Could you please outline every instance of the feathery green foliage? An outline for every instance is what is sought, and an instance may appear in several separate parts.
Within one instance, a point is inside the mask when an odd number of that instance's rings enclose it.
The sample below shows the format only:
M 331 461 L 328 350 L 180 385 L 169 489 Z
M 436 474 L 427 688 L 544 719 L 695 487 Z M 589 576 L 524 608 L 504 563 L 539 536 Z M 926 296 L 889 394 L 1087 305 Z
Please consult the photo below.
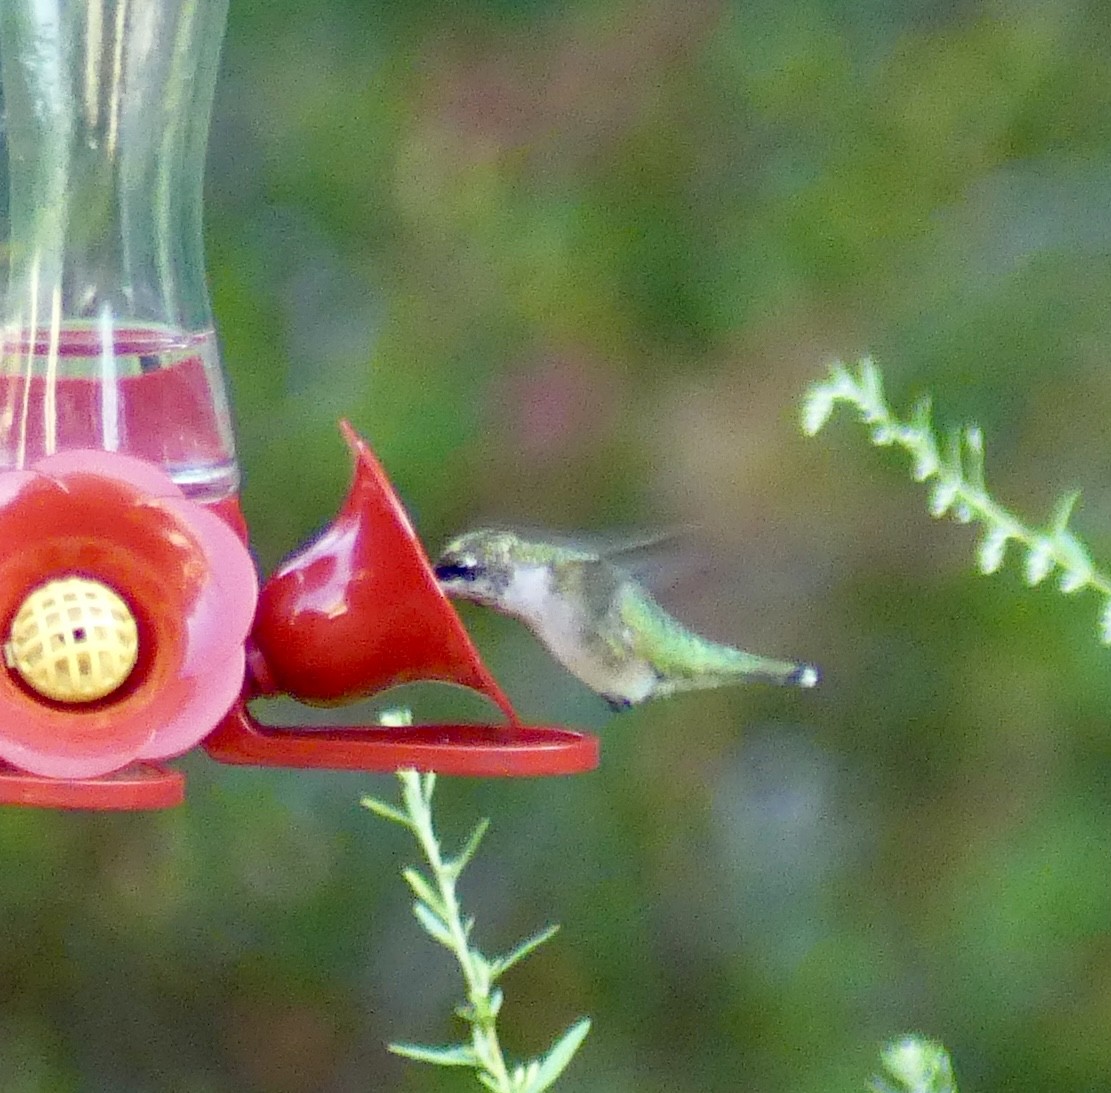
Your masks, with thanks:
M 881 1057 L 886 1072 L 884 1076 L 874 1078 L 871 1083 L 872 1093 L 957 1093 L 957 1087 L 948 1054 L 942 1045 L 916 1035 L 910 1035 L 890 1043 L 882 1050 Z
M 1008 544 L 1014 542 L 1024 553 L 1024 577 L 1031 587 L 1055 573 L 1060 590 L 1066 594 L 1090 588 L 1103 598 L 1099 633 L 1104 644 L 1111 644 L 1111 578 L 1095 566 L 1086 547 L 1068 525 L 1079 494 L 1063 494 L 1048 524 L 1040 529 L 1029 526 L 991 497 L 985 482 L 983 432 L 971 423 L 951 430 L 943 443 L 934 431 L 929 398 L 918 401 L 908 420 L 899 419 L 885 400 L 881 372 L 867 357 L 857 364 L 855 373 L 840 363 L 833 364 L 827 379 L 810 387 L 802 407 L 802 430 L 811 437 L 825 426 L 838 404 L 848 404 L 871 430 L 872 444 L 881 447 L 895 445 L 905 450 L 913 459 L 912 476 L 917 481 L 930 484 L 929 511 L 937 518 L 949 514 L 961 523 L 978 522 L 984 529 L 977 556 L 979 570 L 986 575 L 1001 569 Z
M 427 1046 L 404 1043 L 390 1044 L 390 1050 L 401 1056 L 439 1066 L 473 1069 L 478 1083 L 494 1093 L 539 1093 L 552 1087 L 575 1055 L 590 1029 L 590 1019 L 581 1019 L 564 1032 L 542 1057 L 512 1067 L 507 1061 L 499 1042 L 497 1018 L 504 999 L 496 981 L 511 967 L 552 937 L 559 927 L 551 926 L 522 942 L 502 957 L 487 958 L 470 941 L 474 920 L 461 912 L 455 885 L 477 850 L 489 823 L 485 819 L 478 824 L 455 857 L 445 857 L 433 825 L 432 804 L 436 775 L 407 770 L 397 772 L 401 788 L 401 809 L 368 796 L 361 803 L 381 817 L 406 828 L 415 836 L 430 870 L 429 876 L 414 868 L 406 868 L 402 874 L 415 895 L 414 913 L 424 932 L 455 955 L 465 983 L 466 999 L 454 1012 L 471 1027 L 469 1040 L 447 1046 Z

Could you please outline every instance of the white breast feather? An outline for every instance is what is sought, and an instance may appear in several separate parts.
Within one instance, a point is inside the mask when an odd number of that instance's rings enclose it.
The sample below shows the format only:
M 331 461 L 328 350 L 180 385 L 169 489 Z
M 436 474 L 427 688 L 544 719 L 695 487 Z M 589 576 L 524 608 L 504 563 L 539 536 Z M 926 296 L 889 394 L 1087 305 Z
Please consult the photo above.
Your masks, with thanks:
M 655 674 L 646 662 L 633 658 L 616 674 L 593 654 L 589 643 L 583 639 L 584 622 L 576 605 L 565 596 L 553 594 L 549 570 L 543 566 L 520 566 L 516 570 L 512 581 L 504 593 L 504 607 L 529 625 L 557 660 L 582 681 L 599 693 L 624 697 L 635 703 L 641 701 L 649 695 L 656 681 Z

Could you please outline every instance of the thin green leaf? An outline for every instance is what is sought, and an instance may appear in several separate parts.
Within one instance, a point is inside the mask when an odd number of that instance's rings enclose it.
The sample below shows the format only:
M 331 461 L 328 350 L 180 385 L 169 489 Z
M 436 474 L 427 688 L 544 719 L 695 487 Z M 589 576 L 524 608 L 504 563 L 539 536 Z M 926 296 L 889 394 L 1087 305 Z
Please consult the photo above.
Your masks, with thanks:
M 536 1083 L 539 1077 L 541 1064 L 539 1060 L 532 1060 L 525 1066 L 521 1068 L 522 1074 L 521 1089 L 531 1093 L 536 1087 Z
M 414 914 L 422 927 L 432 938 L 450 950 L 455 951 L 455 941 L 448 927 L 444 922 L 434 911 L 421 901 L 416 901 L 413 906 Z
M 567 1030 L 556 1042 L 542 1060 L 535 1082 L 531 1088 L 530 1093 L 541 1093 L 552 1086 L 572 1060 L 592 1027 L 589 1018 L 583 1018 Z
M 403 802 L 409 814 L 413 818 L 414 830 L 419 826 L 418 818 L 423 816 L 427 809 L 421 793 L 419 775 L 415 770 L 407 769 L 396 772 L 401 784 Z
M 1093 562 L 1086 548 L 1066 526 L 1057 529 L 1053 537 L 1053 544 L 1061 558 L 1065 567 L 1072 569 L 1083 575 L 1084 583 L 1093 569 Z
M 361 800 L 361 805 L 386 820 L 411 829 L 413 824 L 408 816 L 389 804 L 371 796 L 364 796 Z
M 1051 530 L 1055 532 L 1063 531 L 1067 526 L 1080 496 L 1080 491 L 1072 491 L 1063 495 L 1056 504 L 1050 523 Z
M 912 470 L 912 478 L 917 482 L 925 482 L 936 474 L 940 469 L 941 465 L 939 456 L 932 437 L 926 432 L 913 448 L 915 459 Z
M 432 799 L 436 782 L 436 774 L 433 772 L 426 772 L 421 779 L 421 793 L 426 803 L 430 803 Z
M 959 491 L 960 484 L 958 480 L 948 475 L 944 475 L 936 483 L 931 491 L 929 502 L 929 510 L 932 516 L 939 518 L 945 515 L 956 499 Z
M 441 896 L 418 870 L 410 867 L 403 870 L 402 875 L 416 896 L 422 901 L 442 920 L 445 916 L 445 910 Z
M 980 571 L 986 575 L 993 574 L 1001 568 L 1005 554 L 1006 545 L 1010 537 L 1008 529 L 996 527 L 991 529 L 982 541 L 978 551 L 978 563 Z
M 950 429 L 947 435 L 946 453 L 942 463 L 958 482 L 963 481 L 964 471 L 964 463 L 962 439 L 962 431 L 958 428 Z
M 1060 591 L 1068 596 L 1086 586 L 1090 575 L 1090 571 L 1070 568 L 1062 571 L 1058 584 Z
M 986 492 L 984 469 L 984 445 L 982 431 L 978 425 L 971 424 L 964 427 L 964 437 L 966 478 L 979 492 Z
M 492 1075 L 484 1071 L 479 1071 L 477 1074 L 478 1079 L 486 1088 L 494 1093 L 507 1093 L 502 1083 Z
M 832 414 L 835 402 L 834 396 L 826 384 L 819 384 L 812 387 L 804 399 L 801 418 L 801 426 L 805 435 L 814 436 L 823 428 Z
M 941 469 L 941 461 L 933 434 L 930 399 L 924 396 L 915 404 L 909 424 L 897 430 L 897 435 L 900 442 L 914 457 L 912 472 L 913 479 L 918 482 L 925 482 Z
M 851 375 L 842 363 L 836 362 L 831 368 L 829 377 L 825 385 L 832 394 L 835 400 L 843 400 L 851 402 L 859 407 L 861 403 L 860 389 L 856 379 Z
M 1028 553 L 1025 565 L 1025 578 L 1028 585 L 1036 586 L 1046 577 L 1053 567 L 1052 548 L 1050 542 L 1043 537 L 1034 542 Z
M 444 1067 L 460 1066 L 465 1067 L 476 1067 L 478 1060 L 472 1048 L 468 1045 L 431 1046 L 408 1043 L 390 1043 L 387 1048 L 394 1054 L 410 1059 Z
M 470 950 L 470 956 L 475 982 L 475 988 L 484 994 L 489 991 L 492 981 L 492 972 L 489 962 L 481 953 L 475 950 Z
M 458 854 L 448 862 L 445 862 L 445 866 L 453 875 L 458 876 L 474 857 L 489 827 L 490 821 L 484 818 L 473 829 Z
M 549 926 L 521 942 L 506 954 L 495 958 L 491 962 L 492 979 L 497 979 L 506 971 L 552 938 L 560 929 L 558 924 Z
M 865 404 L 870 413 L 870 420 L 874 420 L 881 416 L 885 407 L 882 375 L 871 358 L 864 358 L 860 363 L 860 384 Z

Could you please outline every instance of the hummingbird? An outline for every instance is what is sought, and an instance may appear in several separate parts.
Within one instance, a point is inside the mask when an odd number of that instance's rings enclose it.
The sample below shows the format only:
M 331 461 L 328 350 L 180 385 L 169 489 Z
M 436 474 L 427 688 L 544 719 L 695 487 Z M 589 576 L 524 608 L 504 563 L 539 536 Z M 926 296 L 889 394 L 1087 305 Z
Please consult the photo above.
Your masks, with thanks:
M 683 691 L 758 681 L 809 688 L 819 683 L 820 671 L 812 665 L 762 657 L 707 639 L 690 630 L 661 607 L 645 587 L 602 552 L 524 539 L 512 531 L 487 529 L 468 532 L 449 543 L 434 566 L 440 588 L 450 597 L 475 602 L 522 621 L 562 665 L 608 702 L 614 710 L 624 710 L 649 700 Z

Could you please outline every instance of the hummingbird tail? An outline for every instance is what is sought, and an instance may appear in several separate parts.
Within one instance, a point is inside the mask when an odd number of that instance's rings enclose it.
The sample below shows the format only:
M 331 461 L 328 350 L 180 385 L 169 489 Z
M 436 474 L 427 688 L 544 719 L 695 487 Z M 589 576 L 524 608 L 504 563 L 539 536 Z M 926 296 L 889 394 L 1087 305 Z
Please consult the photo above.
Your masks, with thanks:
M 720 664 L 714 669 L 705 669 L 696 673 L 661 679 L 655 692 L 656 697 L 683 691 L 712 688 L 747 682 L 759 682 L 782 686 L 792 686 L 809 689 L 815 687 L 821 680 L 820 670 L 814 665 L 797 662 L 781 661 L 757 656 L 730 649 L 728 662 Z
M 815 687 L 820 681 L 821 677 L 820 670 L 814 665 L 795 662 L 786 662 L 754 657 L 752 662 L 740 668 L 740 675 L 747 679 L 785 686 L 793 686 L 807 689 Z
M 808 689 L 817 686 L 821 679 L 821 672 L 817 666 L 806 664 L 798 664 L 786 680 L 788 684 Z

